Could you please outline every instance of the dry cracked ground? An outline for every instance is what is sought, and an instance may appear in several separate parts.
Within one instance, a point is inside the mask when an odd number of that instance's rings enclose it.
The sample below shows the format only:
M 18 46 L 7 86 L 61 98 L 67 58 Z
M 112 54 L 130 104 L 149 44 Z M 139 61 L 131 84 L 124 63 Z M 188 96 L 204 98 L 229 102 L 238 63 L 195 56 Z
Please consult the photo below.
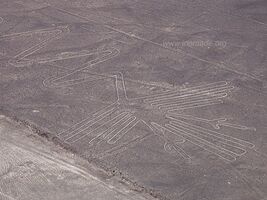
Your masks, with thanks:
M 267 200 L 267 194 L 267 113 L 267 0 L 261 0 L 93 0 L 79 0 L 75 1 L 59 0 L 0 0 L 0 113 L 2 117 L 0 138 L 0 199 L 17 200 L 32 199 L 146 199 L 155 198 L 165 200 Z

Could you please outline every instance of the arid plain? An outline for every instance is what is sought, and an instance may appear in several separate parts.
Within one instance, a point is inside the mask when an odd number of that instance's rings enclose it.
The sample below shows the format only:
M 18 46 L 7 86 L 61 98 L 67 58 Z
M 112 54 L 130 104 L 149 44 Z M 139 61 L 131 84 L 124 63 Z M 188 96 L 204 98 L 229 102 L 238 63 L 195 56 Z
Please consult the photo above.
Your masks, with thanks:
M 53 0 L 0 0 L 0 114 L 27 125 L 35 132 L 63 148 L 100 169 L 127 183 L 140 192 L 149 194 L 159 199 L 176 200 L 265 200 L 267 195 L 267 131 L 267 62 L 266 58 L 267 46 L 267 2 L 263 0 L 169 0 L 165 1 L 153 0 L 81 0 L 75 1 Z M 10 199 L 21 199 L 15 195 L 9 191 Z M 0 184 L 0 194 L 5 192 Z

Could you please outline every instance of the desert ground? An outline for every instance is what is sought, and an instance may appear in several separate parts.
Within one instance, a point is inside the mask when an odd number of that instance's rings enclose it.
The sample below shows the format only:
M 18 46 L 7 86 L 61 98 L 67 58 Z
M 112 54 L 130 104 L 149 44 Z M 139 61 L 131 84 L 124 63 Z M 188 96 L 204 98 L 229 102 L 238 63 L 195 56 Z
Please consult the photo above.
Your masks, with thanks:
M 0 0 L 0 113 L 2 117 L 0 140 L 0 199 L 22 200 L 37 199 L 128 199 L 193 200 L 267 200 L 267 194 L 267 56 L 267 1 L 263 0 L 122 0 L 79 0 L 75 1 L 59 0 Z

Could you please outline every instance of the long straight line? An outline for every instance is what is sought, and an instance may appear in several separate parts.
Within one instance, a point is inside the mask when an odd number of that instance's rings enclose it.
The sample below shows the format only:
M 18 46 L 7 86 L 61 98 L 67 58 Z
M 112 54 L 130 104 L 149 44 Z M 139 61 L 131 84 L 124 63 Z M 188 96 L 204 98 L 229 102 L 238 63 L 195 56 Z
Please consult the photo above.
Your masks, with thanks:
M 90 119 L 88 122 L 88 118 L 87 118 L 76 124 L 71 127 L 65 131 L 61 132 L 63 133 L 57 134 L 60 135 L 64 133 L 67 133 L 67 135 L 77 132 L 78 133 L 85 130 L 90 127 L 96 123 L 100 120 L 104 118 L 113 112 L 115 108 L 114 107 L 112 108 L 93 119 L 89 118 Z M 86 122 L 84 125 L 83 122 Z
M 174 120 L 175 123 L 182 124 L 184 126 L 199 132 L 205 133 L 207 135 L 211 135 L 209 136 L 220 138 L 225 140 L 230 141 L 238 145 L 240 145 L 247 148 L 254 148 L 254 144 L 251 143 L 244 140 L 240 139 L 227 135 L 214 131 L 206 129 L 202 127 L 201 127 L 191 124 L 185 122 L 171 117 L 168 117 L 169 119 Z
M 101 132 L 100 132 L 99 136 L 103 135 L 104 134 L 107 132 L 109 135 L 109 131 L 112 132 L 115 130 L 118 124 L 118 123 L 122 122 L 123 124 L 125 119 L 127 120 L 130 116 L 130 115 L 126 113 L 122 113 L 118 115 L 112 119 L 99 126 L 95 129 L 88 132 L 80 136 L 79 137 L 79 138 L 72 140 L 71 143 L 74 143 L 89 135 L 94 132 L 99 131 L 99 129 L 101 129 L 111 122 L 115 120 L 118 120 L 113 124 L 112 125 L 112 126 L 108 128 L 108 129 Z M 66 140 L 68 140 L 74 138 L 72 137 L 71 137 Z M 98 136 L 95 137 L 97 140 Z M 112 129 L 111 131 L 109 130 Z M 90 143 L 92 140 L 89 142 Z
M 229 146 L 231 150 L 234 153 L 239 156 L 243 155 L 245 151 L 244 146 L 242 149 L 242 145 L 239 144 L 233 141 L 229 140 L 219 137 L 205 134 L 204 132 L 198 131 L 189 127 L 183 126 L 183 125 L 170 122 L 169 125 L 171 125 L 178 128 L 180 130 L 182 130 L 202 139 L 211 143 L 212 143 L 217 146 L 228 146 L 228 148 L 226 147 L 222 147 L 229 150 Z
M 203 59 L 199 57 L 189 53 L 182 51 L 184 50 L 178 49 L 173 49 L 165 46 L 159 43 L 134 35 L 113 27 L 109 25 L 97 22 L 98 21 L 91 20 L 86 17 L 81 16 L 81 15 L 70 12 L 61 8 L 59 8 L 49 5 L 50 7 L 55 9 L 61 12 L 66 13 L 72 16 L 85 20 L 89 22 L 93 22 L 97 24 L 99 24 L 106 28 L 125 35 L 138 40 L 152 44 L 161 48 L 163 48 L 176 53 L 181 53 L 185 55 L 200 61 L 206 63 L 216 66 L 216 67 L 224 69 L 226 71 L 227 71 L 241 75 L 248 78 L 262 82 L 263 82 L 263 80 L 246 73 L 243 73 L 233 69 L 229 68 L 226 66 L 225 65 Z
M 193 100 L 186 102 L 188 101 L 182 102 L 174 102 L 162 104 L 156 105 L 157 106 L 161 109 L 166 109 L 176 107 L 178 108 L 186 106 L 193 105 L 197 104 L 197 105 L 202 103 L 215 102 L 213 101 L 217 102 L 217 101 L 221 102 L 219 98 L 215 97 L 217 98 L 204 99 L 206 98 L 202 99 L 197 99 Z
M 177 93 L 169 95 L 162 96 L 156 97 L 152 99 L 148 100 L 146 98 L 145 102 L 152 103 L 160 101 L 163 101 L 167 99 L 180 98 L 187 98 L 191 96 L 202 95 L 209 95 L 211 96 L 221 92 L 229 91 L 234 88 L 227 86 L 229 87 L 224 87 L 213 89 L 209 89 L 202 91 L 194 91 L 194 90 L 186 92 L 187 93 Z
M 193 143 L 194 144 L 204 148 L 210 148 L 209 150 L 213 153 L 217 154 L 216 153 L 217 150 L 218 152 L 219 153 L 226 154 L 227 156 L 234 157 L 238 156 L 231 151 L 224 148 L 211 143 L 199 137 L 182 130 L 174 126 L 167 124 L 166 127 L 170 129 L 173 133 L 173 131 L 183 135 L 188 141 Z M 224 155 L 223 157 L 226 159 L 227 159 Z M 206 145 L 206 147 L 204 146 L 201 145 Z
M 209 99 L 216 98 L 220 99 L 218 98 L 223 98 L 227 96 L 227 93 L 225 92 L 222 93 L 220 92 L 221 93 L 209 95 L 205 94 L 191 96 L 184 98 L 186 97 L 181 97 L 181 99 L 178 95 L 177 97 L 163 99 L 159 101 L 151 103 L 151 105 L 162 105 L 171 103 L 175 103 L 187 101 L 187 102 L 189 101 L 193 101 L 199 99 Z

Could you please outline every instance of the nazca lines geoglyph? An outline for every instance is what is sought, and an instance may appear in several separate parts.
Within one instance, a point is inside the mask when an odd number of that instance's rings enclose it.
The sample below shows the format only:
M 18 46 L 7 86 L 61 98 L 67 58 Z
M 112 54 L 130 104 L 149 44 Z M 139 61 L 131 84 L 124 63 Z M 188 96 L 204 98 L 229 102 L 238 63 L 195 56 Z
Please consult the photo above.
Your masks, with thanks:
M 52 59 L 44 59 L 38 60 L 27 59 L 27 56 L 29 56 L 41 49 L 45 47 L 46 45 L 54 40 L 61 38 L 64 34 L 69 33 L 69 29 L 68 26 L 58 26 L 56 27 L 42 29 L 30 31 L 21 32 L 8 34 L 0 35 L 0 40 L 6 40 L 13 39 L 15 38 L 28 36 L 28 37 L 33 35 L 42 34 L 43 36 L 51 34 L 52 35 L 42 40 L 36 44 L 19 53 L 9 60 L 9 64 L 16 67 L 23 67 L 31 65 L 35 63 L 39 63 L 42 64 L 47 62 L 56 61 Z M 63 57 L 65 60 L 67 56 L 69 56 L 70 57 L 74 55 L 64 55 L 63 53 Z
M 136 137 L 131 141 L 119 145 L 119 141 L 135 127 L 140 123 L 145 124 L 151 132 L 160 137 L 164 143 L 164 148 L 167 152 L 181 156 L 186 159 L 191 159 L 191 157 L 182 147 L 183 143 L 188 142 L 199 147 L 228 161 L 234 161 L 238 157 L 244 155 L 248 149 L 254 148 L 253 144 L 246 141 L 211 130 L 183 121 L 187 116 L 175 114 L 176 110 L 183 110 L 209 106 L 223 103 L 222 99 L 228 96 L 228 92 L 234 88 L 228 83 L 223 81 L 205 85 L 178 90 L 171 90 L 152 95 L 128 99 L 126 92 L 126 88 L 124 79 L 122 73 L 118 73 L 114 75 L 107 75 L 105 77 L 114 78 L 117 97 L 117 101 L 97 112 L 85 119 L 75 124 L 68 129 L 58 134 L 58 138 L 71 145 L 87 145 L 89 148 L 104 142 L 112 146 L 109 152 L 115 153 L 120 151 L 120 147 L 125 149 L 127 145 L 136 144 L 149 135 L 140 138 Z M 155 109 L 161 111 L 161 117 L 169 120 L 168 124 L 161 125 L 158 122 L 152 121 L 142 111 L 142 106 L 145 110 L 149 105 L 152 113 Z M 214 126 L 215 129 L 225 126 L 242 130 L 255 130 L 245 126 L 223 122 L 220 118 Z M 209 120 L 200 118 L 195 119 L 191 116 L 193 120 L 202 119 L 202 122 L 211 123 Z M 135 109 L 136 104 L 141 106 L 141 109 Z M 144 117 L 137 117 L 139 112 Z M 99 74 L 100 77 L 105 76 L 104 74 Z M 175 136 L 176 140 L 171 139 Z M 60 80 L 61 76 L 56 79 Z M 68 82 L 70 84 L 71 78 Z
M 135 137 L 129 141 L 120 144 L 119 141 L 135 127 L 140 123 L 145 124 L 151 132 L 160 137 L 164 143 L 164 148 L 167 152 L 179 155 L 186 159 L 190 159 L 189 155 L 182 147 L 183 143 L 188 142 L 197 146 L 228 161 L 232 161 L 246 153 L 247 149 L 252 149 L 254 145 L 246 141 L 236 138 L 186 122 L 182 119 L 204 122 L 210 125 L 215 129 L 219 129 L 222 126 L 244 130 L 256 130 L 252 128 L 226 122 L 227 118 L 209 120 L 181 114 L 177 114 L 177 111 L 209 106 L 223 103 L 223 98 L 227 97 L 229 91 L 234 88 L 224 81 L 177 90 L 167 90 L 167 91 L 137 98 L 128 98 L 126 92 L 125 82 L 121 73 L 109 74 L 96 74 L 86 72 L 87 76 L 73 78 L 78 74 L 84 74 L 84 71 L 93 66 L 111 59 L 119 55 L 120 50 L 113 48 L 95 51 L 90 51 L 84 50 L 76 52 L 65 52 L 57 54 L 44 58 L 37 58 L 33 60 L 25 58 L 42 48 L 49 42 L 62 36 L 62 34 L 68 32 L 68 27 L 57 27 L 52 29 L 39 30 L 21 33 L 17 33 L 6 35 L 2 35 L 0 38 L 9 38 L 41 32 L 55 32 L 54 36 L 44 40 L 38 44 L 16 55 L 9 63 L 18 67 L 27 66 L 33 63 L 37 63 L 42 64 L 50 62 L 92 55 L 96 57 L 79 67 L 60 76 L 48 78 L 42 82 L 48 88 L 69 87 L 79 84 L 92 82 L 103 79 L 114 79 L 117 97 L 117 101 L 96 113 L 81 121 L 75 124 L 68 129 L 58 134 L 58 137 L 65 142 L 74 145 L 81 142 L 90 147 L 104 142 L 113 146 L 106 152 L 109 154 L 119 152 L 124 149 L 139 142 L 152 134 Z M 152 113 L 154 109 L 162 112 L 159 118 L 168 119 L 168 123 L 163 125 L 159 122 L 148 120 L 151 118 L 145 115 L 142 111 L 142 105 L 145 110 L 149 105 Z M 141 109 L 135 109 L 136 105 L 141 106 Z M 173 141 L 172 137 L 176 137 L 176 141 Z M 141 113 L 141 117 L 137 113 Z
M 112 59 L 112 58 L 117 56 L 120 52 L 118 49 L 114 48 L 110 48 L 110 49 L 94 51 L 83 51 L 87 53 L 81 53 L 82 51 L 78 52 L 69 52 L 68 54 L 72 55 L 72 57 L 69 56 L 61 59 L 68 59 L 76 57 L 80 57 L 85 56 L 94 55 L 97 57 L 83 64 L 82 66 L 68 72 L 61 76 L 57 77 L 52 77 L 47 79 L 43 81 L 43 83 L 46 87 L 50 87 L 54 88 L 59 87 L 66 87 L 89 82 L 108 78 L 106 76 L 96 75 L 92 73 L 89 74 L 91 75 L 80 77 L 82 78 L 71 78 L 71 76 L 75 76 L 74 75 L 79 73 L 83 73 L 83 71 L 95 65 L 106 61 Z M 56 58 L 58 61 L 58 57 L 54 56 L 53 60 L 46 60 L 46 62 L 53 62 Z

